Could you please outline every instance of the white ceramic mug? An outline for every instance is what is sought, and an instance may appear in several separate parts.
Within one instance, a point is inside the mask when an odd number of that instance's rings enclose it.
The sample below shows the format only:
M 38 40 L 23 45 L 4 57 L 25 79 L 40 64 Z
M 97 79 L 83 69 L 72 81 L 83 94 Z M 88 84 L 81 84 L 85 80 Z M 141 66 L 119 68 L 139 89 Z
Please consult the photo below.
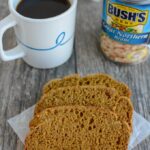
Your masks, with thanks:
M 16 8 L 20 0 L 9 0 L 9 7 L 11 14 L 0 22 L 0 55 L 2 60 L 4 61 L 8 61 L 16 59 L 21 58 L 28 64 L 36 68 L 41 68 L 43 69 L 56 67 L 62 64 L 67 61 L 70 57 L 72 53 L 74 40 L 75 28 L 76 13 L 77 5 L 77 0 L 70 0 L 71 4 L 71 6 L 68 10 L 61 14 L 55 17 L 44 19 L 34 19 L 26 17 L 23 16 L 16 11 Z M 18 45 L 14 48 L 9 50 L 10 51 L 4 51 L 3 47 L 2 38 L 5 31 L 12 27 L 14 27 Z

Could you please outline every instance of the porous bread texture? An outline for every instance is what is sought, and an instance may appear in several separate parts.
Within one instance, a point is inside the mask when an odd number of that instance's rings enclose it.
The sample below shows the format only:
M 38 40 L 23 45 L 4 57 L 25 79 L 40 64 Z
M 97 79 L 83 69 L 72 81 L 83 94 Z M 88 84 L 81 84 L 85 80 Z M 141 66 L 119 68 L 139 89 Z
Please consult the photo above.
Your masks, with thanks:
M 44 110 L 44 109 L 57 106 L 77 105 L 90 106 L 98 106 L 103 107 L 116 113 L 119 119 L 128 123 L 131 129 L 132 129 L 132 122 L 133 108 L 129 98 L 125 97 L 120 97 L 119 98 L 118 93 L 115 89 L 111 88 L 107 88 L 99 86 L 77 86 L 73 87 L 68 87 L 60 88 L 53 90 L 50 92 L 44 95 L 40 101 L 36 104 L 35 111 L 35 115 L 36 115 Z M 37 123 L 41 123 L 41 121 L 34 121 Z M 36 120 L 38 118 L 35 116 L 34 120 Z M 33 125 L 36 126 L 37 124 Z
M 131 96 L 131 91 L 127 85 L 123 83 L 113 79 L 111 76 L 104 74 L 91 74 L 93 75 L 88 75 L 84 77 L 80 78 L 80 79 L 79 85 L 92 85 L 94 86 L 99 85 L 107 87 L 110 87 L 116 89 L 120 97 L 121 96 L 125 96 L 130 98 Z
M 134 109 L 132 103 L 130 99 L 126 97 L 120 97 L 117 103 L 117 105 L 115 111 L 114 111 L 117 115 L 119 120 L 121 120 L 126 121 L 131 129 L 132 132 L 133 121 L 132 123 L 133 119 L 133 111 Z
M 74 105 L 78 104 L 89 105 L 97 105 L 95 104 L 106 106 L 111 108 L 109 109 L 114 109 L 115 105 L 117 100 L 118 94 L 116 90 L 112 88 L 107 88 L 99 86 L 76 86 L 72 87 L 64 87 L 53 90 L 52 90 L 48 93 L 43 95 L 36 105 L 35 110 L 35 114 L 37 114 L 49 107 L 67 105 Z
M 74 86 L 92 85 L 91 86 L 99 85 L 107 87 L 115 88 L 118 92 L 120 96 L 125 96 L 130 98 L 131 96 L 131 91 L 127 85 L 121 82 L 115 80 L 110 76 L 106 74 L 102 74 L 101 73 L 97 74 L 94 74 L 88 75 L 84 77 L 79 77 L 81 76 L 77 74 L 75 75 L 67 76 L 62 79 L 58 79 L 49 81 L 44 87 L 43 89 L 43 93 L 46 93 L 53 89 L 56 89 L 61 87 Z
M 51 80 L 44 85 L 43 89 L 43 93 L 46 93 L 50 91 L 51 90 L 58 89 L 56 88 L 71 86 L 75 86 L 79 84 L 79 80 L 80 76 L 81 75 L 75 74 L 67 76 L 63 77 L 65 78 L 59 79 L 55 79 Z
M 128 150 L 128 144 L 130 136 L 130 131 L 128 126 L 125 122 L 117 120 L 117 116 L 112 112 L 105 109 L 99 107 L 85 106 L 61 106 L 59 107 L 54 107 L 44 111 L 49 111 L 49 120 L 43 121 L 43 123 L 31 130 L 25 141 L 25 150 L 61 150 L 65 149 L 70 150 L 91 150 L 89 149 L 98 150 Z

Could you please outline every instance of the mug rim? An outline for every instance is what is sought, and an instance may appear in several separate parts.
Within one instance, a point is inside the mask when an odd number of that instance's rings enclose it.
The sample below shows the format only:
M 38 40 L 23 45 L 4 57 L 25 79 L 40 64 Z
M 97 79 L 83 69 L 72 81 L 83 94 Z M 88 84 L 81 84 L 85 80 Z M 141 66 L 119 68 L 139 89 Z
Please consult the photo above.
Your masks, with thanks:
M 72 0 L 73 3 L 72 3 L 70 8 L 64 12 L 56 16 L 48 18 L 39 19 L 26 17 L 22 15 L 15 10 L 17 9 L 13 7 L 13 0 L 9 0 L 9 3 L 8 1 L 10 12 L 12 13 L 16 16 L 23 20 L 27 22 L 44 22 L 53 21 L 61 18 L 62 17 L 63 17 L 68 14 L 72 11 L 74 10 L 77 5 L 78 0 Z

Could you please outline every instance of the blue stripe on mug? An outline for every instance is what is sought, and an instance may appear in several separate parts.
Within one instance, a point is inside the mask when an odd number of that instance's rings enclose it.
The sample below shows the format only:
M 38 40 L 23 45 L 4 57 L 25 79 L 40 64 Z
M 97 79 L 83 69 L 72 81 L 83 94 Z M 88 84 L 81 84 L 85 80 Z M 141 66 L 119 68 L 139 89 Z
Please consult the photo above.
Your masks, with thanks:
M 40 48 L 34 48 L 29 46 L 25 44 L 21 41 L 18 39 L 18 42 L 24 46 L 30 49 L 38 51 L 47 51 L 52 50 L 58 47 L 58 46 L 62 46 L 68 43 L 73 37 L 73 34 L 68 40 L 64 41 L 66 33 L 64 32 L 63 32 L 59 34 L 56 40 L 56 45 L 52 47 L 43 49 L 42 48 L 38 49 Z

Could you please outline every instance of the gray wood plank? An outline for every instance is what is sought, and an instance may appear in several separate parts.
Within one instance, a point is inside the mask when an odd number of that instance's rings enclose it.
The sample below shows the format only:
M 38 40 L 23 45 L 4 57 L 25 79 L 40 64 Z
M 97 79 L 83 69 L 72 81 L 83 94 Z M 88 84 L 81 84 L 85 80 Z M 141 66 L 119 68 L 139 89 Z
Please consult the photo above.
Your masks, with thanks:
M 123 81 L 129 85 L 133 92 L 133 95 L 132 99 L 134 106 L 135 110 L 142 115 L 148 120 L 150 121 L 150 100 L 149 102 L 150 94 L 149 90 L 150 88 L 150 59 L 148 59 L 145 63 L 133 66 L 122 65 L 116 64 L 106 59 L 100 51 L 99 41 L 100 25 L 100 3 L 94 2 L 91 0 L 81 0 L 79 1 L 78 10 L 77 20 L 76 39 L 76 47 L 77 51 L 76 55 L 77 61 L 77 72 L 83 75 L 86 74 L 92 73 L 101 72 L 107 73 L 113 76 L 117 79 L 121 81 Z M 135 150 L 150 150 L 150 138 L 147 138 L 144 142 L 135 148 Z
M 21 150 L 23 149 L 23 145 L 17 137 L 16 135 L 7 122 L 7 118 L 8 119 L 18 114 L 24 110 L 35 104 L 38 99 L 39 99 L 41 90 L 44 83 L 45 83 L 49 80 L 57 77 L 61 77 L 70 74 L 75 73 L 75 58 L 74 52 L 71 58 L 68 62 L 61 66 L 55 69 L 40 70 L 32 68 L 26 64 L 21 60 L 14 61 L 8 62 L 0 62 L 0 150 Z M 5 35 L 4 37 L 4 41 L 5 49 L 8 49 L 16 45 L 16 42 L 13 30 L 9 30 Z M 9 14 L 8 8 L 6 0 L 0 0 L 0 20 Z

